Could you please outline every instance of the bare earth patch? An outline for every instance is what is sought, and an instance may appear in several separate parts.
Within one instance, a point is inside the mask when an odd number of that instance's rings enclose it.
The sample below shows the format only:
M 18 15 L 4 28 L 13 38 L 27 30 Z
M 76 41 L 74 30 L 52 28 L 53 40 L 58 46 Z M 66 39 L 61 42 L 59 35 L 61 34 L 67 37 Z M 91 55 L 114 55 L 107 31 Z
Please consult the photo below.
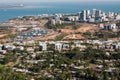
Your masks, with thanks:
M 98 30 L 98 29 L 95 25 L 91 24 L 85 24 L 83 25 L 78 29 L 74 32 L 82 32 L 82 33 L 90 31 L 88 32 L 94 32 Z
M 65 37 L 64 36 L 64 40 L 68 40 L 75 39 L 73 40 L 78 39 L 85 39 L 84 36 L 83 36 L 80 34 L 71 34 L 69 35 Z
M 81 33 L 89 32 L 93 33 L 99 30 L 96 26 L 97 25 L 92 24 L 82 23 L 81 24 L 80 28 L 76 29 L 77 30 L 71 29 L 61 29 L 61 33 L 63 33 L 67 34 L 67 36 L 63 38 L 66 39 L 85 39 L 85 37 L 84 36 L 80 34 L 75 34 L 80 32 Z
M 90 24 L 84 23 L 85 24 L 81 24 L 83 25 L 79 28 L 75 30 L 71 29 L 61 29 L 61 32 L 68 34 L 73 33 L 79 32 L 84 33 L 89 31 L 90 32 L 94 32 L 98 31 L 98 29 L 94 24 Z
M 7 36 L 7 34 L 0 34 L 0 38 L 1 38 L 5 36 Z

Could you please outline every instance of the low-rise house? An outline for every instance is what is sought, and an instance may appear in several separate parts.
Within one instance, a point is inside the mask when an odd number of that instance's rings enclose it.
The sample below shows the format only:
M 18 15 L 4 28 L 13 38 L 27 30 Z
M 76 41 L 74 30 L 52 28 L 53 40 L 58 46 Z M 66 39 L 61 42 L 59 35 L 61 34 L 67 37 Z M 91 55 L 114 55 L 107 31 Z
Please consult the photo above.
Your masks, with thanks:
M 99 24 L 98 26 L 100 29 L 104 29 L 104 24 L 100 23 L 102 24 Z
M 13 69 L 17 72 L 28 73 L 30 72 L 26 69 L 20 69 L 16 68 L 18 69 Z
M 64 44 L 60 43 L 56 43 L 55 46 L 55 50 L 60 51 L 62 50 L 62 45 Z
M 24 50 L 24 47 L 22 46 L 18 46 L 14 49 L 22 51 Z
M 39 42 L 39 47 L 41 50 L 39 51 L 46 51 L 47 49 L 47 43 L 43 42 Z
M 120 43 L 115 43 L 117 44 L 113 44 L 113 49 L 120 49 Z
M 32 53 L 34 53 L 34 48 L 33 47 L 29 47 L 25 50 L 27 50 L 27 52 Z
M 87 47 L 85 45 L 77 44 L 75 44 L 75 48 L 76 47 L 80 48 L 80 51 L 85 49 Z
M 69 44 L 63 44 L 63 50 L 69 50 L 70 48 Z
M 109 69 L 104 71 L 108 72 L 112 72 L 111 73 L 115 71 L 117 69 L 115 68 L 109 68 Z
M 67 64 L 60 64 L 62 65 L 60 66 L 67 67 Z
M 23 41 L 23 44 L 26 45 L 31 45 L 35 43 L 35 41 L 33 40 L 26 40 L 28 41 Z
M 0 46 L 0 50 L 2 50 L 3 45 L 1 43 Z
M 52 67 L 55 65 L 53 64 L 48 65 L 51 67 Z
M 0 50 L 0 54 L 6 54 L 7 53 L 6 50 Z
M 20 41 L 14 41 L 14 44 L 17 45 L 22 45 L 24 44 Z
M 16 47 L 13 45 L 4 45 L 4 49 L 7 50 L 14 50 Z
M 28 29 L 25 27 L 21 27 L 16 30 L 21 32 L 22 31 L 24 31 Z
M 120 14 L 118 15 L 116 15 L 115 18 L 116 20 L 120 20 Z
M 84 69 L 84 66 L 74 66 L 75 69 Z
M 37 60 L 27 60 L 27 63 L 36 64 L 38 64 L 39 61 Z
M 93 67 L 93 71 L 94 70 L 98 72 L 101 72 L 103 67 L 103 65 L 97 65 Z

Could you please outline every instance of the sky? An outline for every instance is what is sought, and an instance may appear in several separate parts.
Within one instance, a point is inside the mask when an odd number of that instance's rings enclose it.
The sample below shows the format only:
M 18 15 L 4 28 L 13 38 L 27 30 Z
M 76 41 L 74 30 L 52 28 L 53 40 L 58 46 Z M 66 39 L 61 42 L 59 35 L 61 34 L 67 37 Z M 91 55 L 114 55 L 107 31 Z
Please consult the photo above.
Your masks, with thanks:
M 109 3 L 120 3 L 120 0 L 0 0 L 0 3 L 22 3 L 35 2 L 97 2 L 106 3 L 104 2 Z
M 89 1 L 87 2 L 92 1 L 107 2 L 110 2 L 113 1 L 111 2 L 115 1 L 113 2 L 118 1 L 116 2 L 120 1 L 120 0 L 0 0 L 0 3 L 5 2 L 85 2 Z

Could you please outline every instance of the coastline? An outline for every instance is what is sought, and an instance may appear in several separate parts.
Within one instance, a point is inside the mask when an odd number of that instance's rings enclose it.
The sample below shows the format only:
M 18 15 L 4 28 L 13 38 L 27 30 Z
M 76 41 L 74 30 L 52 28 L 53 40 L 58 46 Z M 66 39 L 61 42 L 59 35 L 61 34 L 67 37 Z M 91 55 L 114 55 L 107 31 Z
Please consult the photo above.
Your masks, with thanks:
M 109 11 L 120 13 L 120 9 L 118 8 L 120 5 L 118 4 L 113 4 L 115 5 L 111 4 L 105 4 L 107 5 L 103 4 L 97 4 L 99 5 L 93 4 L 92 6 L 92 3 L 91 3 L 86 6 L 85 4 L 79 3 L 69 3 L 71 4 L 63 3 L 49 3 L 51 4 L 45 3 L 35 3 L 27 4 L 25 3 L 23 7 L 19 7 L 7 8 L 0 8 L 0 16 L 1 14 L 0 18 L 0 22 L 8 21 L 9 19 L 18 17 L 19 16 L 35 15 L 46 14 L 52 14 L 56 13 L 57 14 L 61 13 L 65 14 L 70 13 L 77 13 L 84 9 L 84 10 L 88 9 L 92 9 L 94 8 L 102 10 L 106 12 L 110 12 Z M 110 7 L 113 6 L 113 8 Z M 14 5 L 16 5 L 15 3 Z M 71 6 L 73 7 L 70 7 Z

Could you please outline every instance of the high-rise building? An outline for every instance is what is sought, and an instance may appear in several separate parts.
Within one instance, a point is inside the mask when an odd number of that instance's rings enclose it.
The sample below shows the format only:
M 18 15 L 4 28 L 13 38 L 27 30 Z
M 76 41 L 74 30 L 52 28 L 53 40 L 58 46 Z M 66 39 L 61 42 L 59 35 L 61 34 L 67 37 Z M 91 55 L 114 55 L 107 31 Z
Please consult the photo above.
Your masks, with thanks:
M 90 10 L 84 10 L 80 13 L 79 14 L 79 19 L 80 21 L 89 22 L 98 22 L 109 21 L 120 20 L 120 15 L 118 13 L 114 13 L 112 12 L 106 13 L 100 10 L 94 9 L 92 11 Z
M 81 12 L 80 19 L 83 21 L 87 21 L 87 14 L 86 16 L 87 12 L 88 11 L 84 10 Z
M 92 11 L 92 15 L 95 16 L 96 12 L 96 9 L 93 9 Z
M 95 17 L 97 20 L 100 16 L 101 18 L 101 15 L 102 11 L 100 10 L 96 10 L 95 15 Z
M 89 18 L 91 13 L 90 14 L 90 10 L 86 10 L 86 17 Z

